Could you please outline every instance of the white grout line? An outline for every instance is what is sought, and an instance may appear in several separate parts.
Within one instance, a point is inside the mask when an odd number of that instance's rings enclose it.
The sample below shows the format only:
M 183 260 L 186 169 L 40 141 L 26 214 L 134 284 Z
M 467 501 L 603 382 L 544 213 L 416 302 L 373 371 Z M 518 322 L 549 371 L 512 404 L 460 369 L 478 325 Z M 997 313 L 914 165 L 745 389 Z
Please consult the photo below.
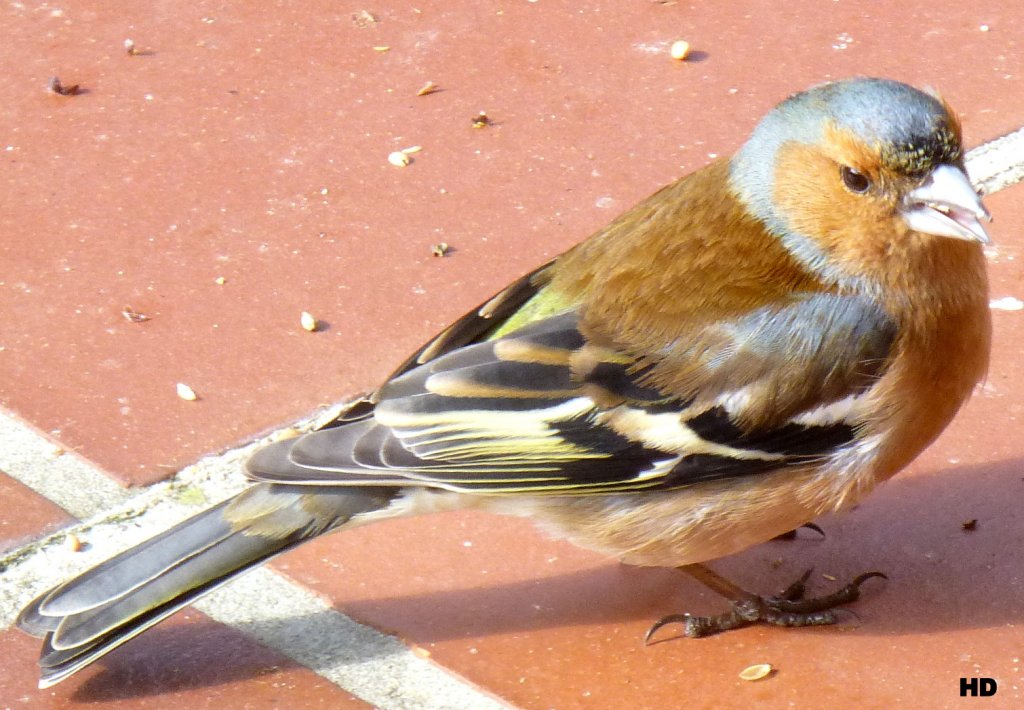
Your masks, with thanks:
M 1024 179 L 1024 127 L 1005 136 L 993 140 L 968 152 L 966 159 L 966 166 L 973 183 L 986 194 L 990 194 L 1017 183 Z
M 259 568 L 233 582 L 227 587 L 201 600 L 195 606 L 217 620 L 237 628 L 312 670 L 321 676 L 378 707 L 408 710 L 497 710 L 509 706 L 465 683 L 428 660 L 416 656 L 399 640 L 351 620 L 314 594 L 266 568 Z M 282 609 L 281 600 L 288 600 Z
M 241 462 L 266 439 L 198 462 L 167 481 L 155 484 L 133 496 L 89 463 L 71 454 L 59 454 L 56 445 L 35 429 L 0 411 L 0 469 L 84 521 L 0 556 L 0 629 L 11 627 L 19 609 L 36 594 L 240 490 L 247 483 L 241 473 Z M 346 690 L 381 708 L 412 709 L 502 708 L 508 706 L 426 660 L 416 656 L 399 640 L 349 619 L 307 589 L 263 567 L 248 574 L 194 605 L 216 620 L 239 629 Z M 1024 128 L 968 152 L 966 165 L 976 185 L 989 194 L 1024 180 L 1024 133 Z M 87 543 L 83 550 L 75 552 L 63 543 L 71 532 Z M 330 411 L 293 427 L 305 430 L 332 416 Z
M 0 410 L 0 469 L 53 502 L 77 518 L 91 517 L 122 501 L 128 496 L 128 492 L 109 477 L 98 474 L 93 466 L 76 455 L 62 452 L 57 445 L 33 428 Z
M 50 498 L 63 507 L 87 508 L 76 491 L 99 491 L 102 509 L 87 520 L 0 556 L 0 630 L 12 626 L 19 610 L 39 593 L 241 490 L 248 483 L 241 472 L 241 463 L 267 439 L 203 460 L 182 470 L 170 480 L 151 485 L 132 497 L 98 469 L 79 459 L 52 455 L 54 445 L 38 432 L 0 412 L 0 469 Z M 399 710 L 498 709 L 507 706 L 437 665 L 418 657 L 398 639 L 351 620 L 301 585 L 296 584 L 267 568 L 257 569 L 198 602 L 195 606 L 216 620 L 239 629 L 333 683 L 380 708 Z M 86 545 L 78 552 L 65 543 L 71 533 Z M 306 429 L 316 422 L 308 420 L 293 428 Z
M 239 472 L 236 451 L 223 456 L 207 459 L 185 469 L 173 478 L 153 485 L 76 524 L 0 556 L 3 583 L 0 587 L 0 629 L 12 625 L 20 608 L 38 593 L 171 526 L 204 508 L 240 490 L 246 484 Z M 99 470 L 83 464 L 76 473 L 75 485 L 102 487 L 110 480 Z M 65 542 L 72 533 L 84 544 L 81 550 L 75 552 Z M 38 467 L 49 470 L 52 460 L 41 460 Z M 23 471 L 10 472 L 17 478 Z

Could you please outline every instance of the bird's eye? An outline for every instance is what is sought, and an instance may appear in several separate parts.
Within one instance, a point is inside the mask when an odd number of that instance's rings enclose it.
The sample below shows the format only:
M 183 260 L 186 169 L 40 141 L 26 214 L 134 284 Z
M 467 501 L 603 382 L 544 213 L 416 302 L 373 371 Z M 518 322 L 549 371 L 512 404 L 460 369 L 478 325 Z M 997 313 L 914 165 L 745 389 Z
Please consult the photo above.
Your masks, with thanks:
M 842 180 L 847 188 L 851 191 L 858 194 L 866 192 L 870 186 L 870 180 L 863 174 L 848 166 L 843 166 L 840 171 Z

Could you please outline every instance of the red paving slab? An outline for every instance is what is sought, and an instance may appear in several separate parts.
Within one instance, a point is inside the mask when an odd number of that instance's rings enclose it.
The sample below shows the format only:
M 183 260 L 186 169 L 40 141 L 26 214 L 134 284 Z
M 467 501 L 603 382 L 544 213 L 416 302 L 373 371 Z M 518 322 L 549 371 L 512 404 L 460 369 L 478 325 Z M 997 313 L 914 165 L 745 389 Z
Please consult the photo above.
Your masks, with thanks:
M 12 629 L 0 635 L 0 654 L 4 659 L 0 680 L 0 708 L 154 708 L 187 707 L 191 710 L 233 708 L 367 708 L 371 707 L 303 667 L 299 667 L 234 630 L 214 622 L 195 611 L 188 611 L 173 618 L 60 685 L 45 690 L 36 689 L 38 641 Z
M 937 85 L 964 114 L 971 144 L 1002 134 L 1020 124 L 1022 16 L 1009 0 L 960 3 L 913 0 L 895 7 L 840 3 L 719 3 L 520 2 L 499 6 L 461 1 L 419 8 L 391 0 L 365 7 L 377 20 L 359 20 L 361 6 L 322 1 L 293 6 L 283 3 L 230 7 L 212 1 L 115 8 L 101 3 L 10 3 L 0 9 L 8 40 L 0 50 L 2 186 L 0 308 L 0 403 L 118 476 L 135 485 L 165 477 L 183 464 L 373 385 L 418 342 L 513 278 L 575 242 L 667 181 L 735 148 L 760 115 L 786 94 L 829 78 L 868 73 Z M 404 170 L 387 164 L 388 152 L 417 144 L 424 148 Z M 684 36 L 696 50 L 685 64 L 667 58 L 668 43 Z M 57 96 L 43 89 L 52 75 L 83 88 L 79 96 Z M 329 324 L 322 333 L 306 334 L 297 324 L 304 309 Z M 201 399 L 187 403 L 174 396 L 177 381 L 191 385 Z M 443 240 L 455 249 L 447 259 L 432 258 L 430 246 Z M 477 131 L 470 120 L 485 109 L 495 125 Z M 125 306 L 152 317 L 143 324 L 124 319 Z M 133 38 L 141 55 L 127 56 L 124 39 Z M 415 96 L 428 79 L 442 90 Z
M 38 537 L 54 531 L 74 521 L 73 517 L 69 515 L 61 508 L 0 471 L 0 501 L 4 502 L 0 510 L 0 553 L 18 546 Z

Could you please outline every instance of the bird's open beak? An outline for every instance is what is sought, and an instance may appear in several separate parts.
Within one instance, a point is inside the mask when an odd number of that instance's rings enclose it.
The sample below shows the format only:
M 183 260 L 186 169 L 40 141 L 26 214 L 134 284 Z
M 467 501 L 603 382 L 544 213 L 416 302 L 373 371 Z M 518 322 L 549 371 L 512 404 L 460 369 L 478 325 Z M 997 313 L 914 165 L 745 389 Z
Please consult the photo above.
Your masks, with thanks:
M 911 229 L 924 233 L 989 244 L 990 240 L 980 220 L 991 221 L 991 216 L 963 171 L 951 165 L 940 165 L 931 172 L 922 185 L 907 195 L 902 213 Z

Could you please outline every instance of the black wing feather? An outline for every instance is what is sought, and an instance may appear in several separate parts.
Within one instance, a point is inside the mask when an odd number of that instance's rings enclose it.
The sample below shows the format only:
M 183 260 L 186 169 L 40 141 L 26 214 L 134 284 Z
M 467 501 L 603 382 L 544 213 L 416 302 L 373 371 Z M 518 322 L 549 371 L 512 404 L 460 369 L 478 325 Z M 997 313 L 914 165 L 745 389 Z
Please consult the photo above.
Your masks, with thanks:
M 836 451 L 856 439 L 856 425 L 841 418 L 816 425 L 791 422 L 756 430 L 742 427 L 724 406 L 691 408 L 693 401 L 674 398 L 649 385 L 646 369 L 618 355 L 576 370 L 572 358 L 587 342 L 578 330 L 576 313 L 569 312 L 533 323 L 497 340 L 456 347 L 422 365 L 412 366 L 378 390 L 379 401 L 366 418 L 337 425 L 285 443 L 290 466 L 266 465 L 258 454 L 248 466 L 254 479 L 325 485 L 414 485 L 490 494 L 530 493 L 534 494 L 587 493 L 675 488 L 705 481 L 756 474 L 804 464 Z M 641 416 L 641 422 L 674 427 L 694 440 L 692 448 L 675 449 L 652 438 L 616 428 L 606 416 L 624 410 Z M 611 409 L 602 407 L 586 393 L 591 385 L 620 398 Z M 866 386 L 860 379 L 848 388 L 852 395 L 863 391 Z M 871 365 L 877 373 L 884 367 L 876 362 Z

